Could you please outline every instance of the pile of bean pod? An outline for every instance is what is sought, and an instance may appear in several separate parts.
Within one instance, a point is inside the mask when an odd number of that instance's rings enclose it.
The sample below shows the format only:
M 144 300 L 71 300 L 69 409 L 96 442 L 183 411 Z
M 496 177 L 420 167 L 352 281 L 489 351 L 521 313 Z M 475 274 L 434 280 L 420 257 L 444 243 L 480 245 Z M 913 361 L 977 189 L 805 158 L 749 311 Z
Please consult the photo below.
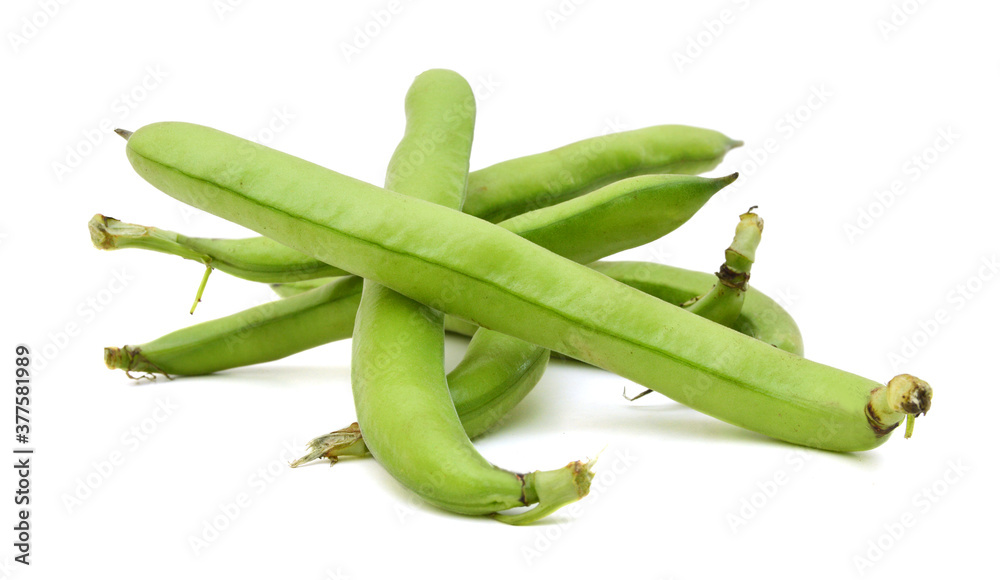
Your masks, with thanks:
M 134 377 L 200 375 L 279 359 L 325 343 L 353 337 L 351 378 L 358 422 L 314 439 L 296 465 L 322 458 L 371 455 L 397 480 L 433 504 L 460 514 L 490 515 L 512 525 L 532 522 L 589 493 L 593 461 L 575 461 L 555 470 L 515 473 L 492 465 L 478 453 L 470 440 L 494 427 L 541 379 L 552 351 L 610 371 L 713 417 L 788 442 L 837 452 L 877 448 L 905 418 L 908 438 L 915 417 L 930 409 L 931 387 L 909 374 L 882 384 L 802 358 L 802 339 L 793 318 L 774 301 L 747 285 L 764 224 L 752 209 L 741 216 L 719 272 L 711 275 L 655 263 L 599 261 L 609 255 L 654 241 L 676 229 L 737 176 L 701 177 L 741 143 L 708 129 L 669 124 L 603 136 L 468 172 L 476 107 L 471 87 L 458 73 L 435 69 L 417 76 L 406 96 L 406 131 L 389 163 L 383 189 L 252 142 L 199 125 L 166 121 L 119 133 L 127 139 L 127 157 L 141 178 L 176 199 L 256 231 L 261 237 L 242 239 L 199 239 L 97 215 L 89 223 L 93 242 L 100 249 L 136 248 L 176 255 L 206 265 L 204 284 L 212 269 L 271 286 L 281 298 L 272 303 L 186 328 L 142 344 L 105 349 L 105 363 Z M 444 373 L 445 331 L 472 336 L 463 360 L 450 373 Z

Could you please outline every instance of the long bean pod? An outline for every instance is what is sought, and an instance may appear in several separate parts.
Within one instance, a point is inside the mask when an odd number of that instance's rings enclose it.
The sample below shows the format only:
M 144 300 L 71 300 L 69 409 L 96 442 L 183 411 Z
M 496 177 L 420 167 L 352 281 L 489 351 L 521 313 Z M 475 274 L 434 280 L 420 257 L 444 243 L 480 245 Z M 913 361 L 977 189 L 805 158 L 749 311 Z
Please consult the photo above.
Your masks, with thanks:
M 360 283 L 351 283 L 345 278 L 328 291 L 297 300 L 289 304 L 266 304 L 220 319 L 182 329 L 146 343 L 105 349 L 105 361 L 108 366 L 130 372 L 187 375 L 204 374 L 254 363 L 271 361 L 322 344 L 319 337 L 326 335 L 332 341 L 349 337 L 354 324 L 352 308 L 356 309 Z M 566 203 L 533 211 L 498 225 L 543 246 L 549 244 L 560 253 L 575 261 L 588 261 L 658 239 L 685 223 L 718 191 L 736 177 L 709 178 L 694 176 L 657 175 L 637 177 L 617 182 Z M 472 335 L 477 328 L 473 325 L 449 316 L 447 328 L 454 330 L 460 327 Z M 296 331 L 297 325 L 309 326 L 307 333 Z M 289 270 L 293 281 L 298 270 L 297 265 Z
M 700 411 L 736 425 L 792 443 L 840 451 L 866 450 L 880 445 L 905 416 L 924 413 L 930 407 L 931 387 L 910 375 L 900 375 L 885 385 L 792 355 L 659 300 L 555 254 L 483 220 L 379 188 L 269 148 L 206 127 L 182 123 L 157 123 L 141 128 L 128 138 L 127 155 L 135 170 L 151 184 L 179 200 L 242 225 L 361 277 L 379 282 L 423 304 L 612 371 Z
M 506 345 L 498 341 L 496 345 L 483 340 L 483 330 L 470 329 L 474 334 L 468 352 L 453 373 L 458 384 L 452 385 L 453 376 L 449 374 L 449 382 L 456 410 L 469 436 L 474 437 L 497 424 L 510 409 L 525 396 L 535 383 L 528 385 L 522 380 L 523 374 L 519 369 L 506 377 L 497 363 L 520 351 L 516 344 Z M 682 307 L 716 323 L 732 326 L 739 318 L 748 288 L 747 283 L 764 222 L 755 214 L 748 212 L 740 216 L 734 241 L 726 251 L 727 259 L 716 276 L 716 282 L 710 290 L 685 302 Z M 355 424 L 312 439 L 308 444 L 310 452 L 292 465 L 296 466 L 321 457 L 336 462 L 340 457 L 364 455 L 367 451 L 360 431 Z M 466 388 L 466 371 L 483 374 L 491 380 L 480 381 L 477 388 Z M 631 400 L 653 392 L 647 389 Z
M 370 453 L 395 479 L 434 505 L 462 514 L 487 515 L 511 508 L 536 504 L 529 511 L 514 515 L 495 515 L 501 522 L 521 524 L 534 521 L 588 494 L 592 475 L 588 462 L 574 462 L 561 469 L 520 474 L 497 468 L 477 452 L 462 426 L 449 392 L 444 370 L 444 315 L 431 307 L 418 303 L 372 280 L 365 280 L 355 325 L 351 369 L 351 380 L 359 426 Z M 387 188 L 453 209 L 461 209 L 465 195 L 476 105 L 471 89 L 461 76 L 446 70 L 430 70 L 418 76 L 406 96 L 407 129 L 391 160 L 385 181 Z M 440 136 L 433 151 L 424 150 L 423 144 L 434 135 Z M 482 330 L 485 337 L 504 335 Z
M 696 174 L 711 170 L 719 164 L 727 152 L 742 143 L 715 131 L 682 125 L 661 125 L 583 140 L 552 151 L 514 159 L 469 173 L 468 194 L 463 211 L 495 222 L 575 198 L 627 177 L 649 174 Z M 347 272 L 267 238 L 225 239 L 193 237 L 162 229 L 126 223 L 97 214 L 89 224 L 93 245 L 104 250 L 134 248 L 175 255 L 250 281 L 274 283 L 342 276 Z M 610 224 L 614 216 L 608 212 L 603 218 Z
M 618 281 L 673 304 L 690 310 L 690 306 L 702 297 L 711 295 L 712 290 L 718 282 L 718 275 L 705 273 L 658 263 L 631 261 L 597 261 L 588 266 Z M 804 353 L 804 345 L 801 333 L 793 317 L 778 302 L 748 284 L 739 314 L 728 326 L 744 334 L 801 357 Z M 335 279 L 316 279 L 306 281 L 271 285 L 277 295 L 286 298 L 299 295 L 331 283 Z M 478 327 L 469 322 L 446 315 L 446 329 L 452 332 L 471 336 Z M 718 319 L 709 319 L 721 324 Z
M 736 178 L 734 174 L 720 178 L 705 178 L 683 175 L 645 175 L 621 180 L 561 203 L 528 212 L 501 222 L 502 226 L 535 243 L 579 262 L 587 262 L 653 241 L 686 221 L 707 201 L 708 197 Z M 264 237 L 232 239 L 197 238 L 158 228 L 122 222 L 97 213 L 88 224 L 92 241 L 99 250 L 135 248 L 171 254 L 193 260 L 241 278 L 257 282 L 283 283 L 344 276 L 347 272 Z

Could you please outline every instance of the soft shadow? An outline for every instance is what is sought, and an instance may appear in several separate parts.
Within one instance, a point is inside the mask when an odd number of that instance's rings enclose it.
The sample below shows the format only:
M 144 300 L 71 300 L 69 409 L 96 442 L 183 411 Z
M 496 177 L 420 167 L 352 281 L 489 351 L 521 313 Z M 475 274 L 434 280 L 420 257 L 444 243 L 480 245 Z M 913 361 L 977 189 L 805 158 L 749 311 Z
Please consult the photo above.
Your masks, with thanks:
M 169 379 L 158 374 L 155 381 L 141 380 L 134 382 L 132 386 L 141 388 L 153 385 L 169 385 L 176 388 L 192 387 L 202 388 L 211 383 L 223 384 L 242 383 L 251 383 L 261 386 L 277 388 L 290 388 L 302 384 L 314 384 L 325 381 L 350 384 L 350 369 L 342 366 L 283 366 L 253 365 L 255 366 L 230 369 L 208 375 L 190 376 L 173 376 Z
M 674 403 L 659 405 L 637 405 L 626 408 L 625 412 L 631 415 L 625 425 L 617 428 L 640 435 L 659 432 L 672 439 L 687 440 L 697 439 L 703 441 L 708 440 L 760 444 L 776 443 L 776 440 L 746 429 L 734 426 L 678 404 Z
M 809 449 L 835 460 L 874 469 L 881 463 L 877 454 L 862 452 L 841 452 L 810 448 L 775 439 L 744 428 L 735 426 L 696 411 L 656 393 L 652 393 L 645 398 L 623 408 L 616 407 L 615 412 L 597 416 L 589 417 L 587 427 L 604 430 L 621 435 L 647 436 L 653 433 L 662 433 L 665 440 L 682 440 L 715 441 L 786 448 L 791 451 Z M 552 413 L 550 402 L 529 393 L 525 400 L 520 402 L 494 428 L 479 437 L 484 438 L 499 434 L 506 430 L 532 425 L 545 425 L 547 416 Z M 620 414 L 624 414 L 628 417 L 623 421 Z
M 636 422 L 629 422 L 628 430 L 645 433 L 657 430 L 682 439 L 713 439 L 731 441 L 748 442 L 793 450 L 810 450 L 835 460 L 871 468 L 879 464 L 878 455 L 866 452 L 842 452 L 806 447 L 777 439 L 726 423 L 688 408 L 680 404 L 669 401 L 663 404 L 630 406 L 627 411 L 637 416 Z M 668 418 L 657 417 L 665 413 L 671 414 Z

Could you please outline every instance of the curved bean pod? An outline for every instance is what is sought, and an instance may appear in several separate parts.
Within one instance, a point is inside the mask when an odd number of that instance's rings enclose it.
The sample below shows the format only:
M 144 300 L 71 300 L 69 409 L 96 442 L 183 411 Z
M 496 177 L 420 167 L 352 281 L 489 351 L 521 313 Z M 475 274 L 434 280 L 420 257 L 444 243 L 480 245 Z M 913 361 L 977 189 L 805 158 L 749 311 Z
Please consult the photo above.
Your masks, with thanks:
M 242 225 L 361 277 L 379 282 L 423 304 L 607 369 L 721 420 L 792 443 L 838 451 L 868 450 L 881 444 L 906 415 L 922 414 L 930 407 L 931 389 L 924 381 L 902 374 L 885 385 L 795 356 L 663 302 L 555 254 L 483 220 L 367 184 L 275 150 L 209 128 L 183 123 L 158 123 L 141 128 L 128 138 L 127 155 L 135 170 L 151 184 L 179 200 Z
M 500 521 L 517 524 L 530 523 L 588 494 L 592 473 L 587 462 L 574 462 L 561 469 L 520 474 L 498 468 L 480 455 L 466 434 L 449 393 L 444 370 L 444 314 L 373 281 L 365 279 L 352 340 L 351 379 L 358 422 L 369 452 L 396 480 L 434 505 L 462 514 L 487 515 L 515 507 L 537 504 L 530 511 L 515 515 L 496 515 Z M 390 161 L 385 182 L 387 188 L 453 209 L 460 209 L 464 200 L 473 133 L 475 102 L 471 88 L 461 76 L 449 70 L 430 70 L 418 76 L 406 96 L 406 132 Z M 422 146 L 436 135 L 436 146 L 428 152 Z M 500 335 L 484 331 L 486 339 Z

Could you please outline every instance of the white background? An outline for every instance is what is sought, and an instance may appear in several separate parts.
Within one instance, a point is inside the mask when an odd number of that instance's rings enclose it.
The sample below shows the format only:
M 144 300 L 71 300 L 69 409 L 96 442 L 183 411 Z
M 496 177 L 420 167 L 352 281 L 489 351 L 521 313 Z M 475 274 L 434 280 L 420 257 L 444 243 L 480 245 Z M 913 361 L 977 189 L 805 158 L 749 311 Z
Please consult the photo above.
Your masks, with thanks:
M 284 578 L 493 577 L 532 575 L 653 578 L 756 577 L 957 577 L 990 566 L 998 537 L 995 452 L 997 275 L 982 264 L 1000 258 L 996 166 L 1000 93 L 996 3 L 889 0 L 824 3 L 782 1 L 648 2 L 413 2 L 401 0 L 385 25 L 385 0 L 358 2 L 176 2 L 172 3 L 13 1 L 3 3 L 4 212 L 0 213 L 0 254 L 4 263 L 2 367 L 12 374 L 15 343 L 55 354 L 34 374 L 32 507 L 33 546 L 30 569 L 14 563 L 8 524 L 0 577 Z M 242 236 L 246 230 L 188 209 L 138 179 L 124 157 L 124 142 L 101 128 L 183 119 L 252 138 L 376 184 L 403 129 L 403 96 L 414 75 L 433 66 L 457 69 L 481 93 L 472 168 L 616 130 L 666 123 L 703 125 L 747 141 L 714 174 L 740 170 L 742 178 L 675 234 L 629 256 L 709 271 L 719 265 L 739 213 L 756 204 L 767 225 L 753 272 L 753 285 L 782 300 L 801 325 L 809 357 L 883 382 L 904 369 L 936 387 L 935 406 L 908 441 L 899 434 L 867 454 L 835 454 L 803 450 L 742 431 L 656 396 L 631 404 L 619 395 L 629 382 L 595 369 L 557 362 L 501 430 L 477 443 L 493 463 L 515 470 L 549 469 L 604 450 L 593 492 L 577 510 L 522 529 L 425 507 L 369 459 L 290 470 L 283 466 L 311 437 L 353 421 L 347 341 L 276 362 L 202 378 L 137 383 L 102 364 L 103 346 L 141 343 L 178 328 L 270 300 L 268 289 L 216 273 L 195 316 L 186 312 L 203 270 L 193 262 L 135 251 L 99 252 L 90 246 L 85 222 L 95 213 L 197 235 Z M 243 492 L 250 501 L 202 551 L 190 545 Z M 1 478 L 4 522 L 14 523 L 14 473 L 8 467 Z M 458 361 L 465 341 L 450 338 L 449 364 Z M 109 474 L 99 469 L 115 451 L 124 459 Z M 12 400 L 2 428 L 13 446 Z M 137 444 L 127 432 L 147 429 Z M 364 45 L 347 58 L 346 44 Z M 898 180 L 902 193 L 884 194 Z

